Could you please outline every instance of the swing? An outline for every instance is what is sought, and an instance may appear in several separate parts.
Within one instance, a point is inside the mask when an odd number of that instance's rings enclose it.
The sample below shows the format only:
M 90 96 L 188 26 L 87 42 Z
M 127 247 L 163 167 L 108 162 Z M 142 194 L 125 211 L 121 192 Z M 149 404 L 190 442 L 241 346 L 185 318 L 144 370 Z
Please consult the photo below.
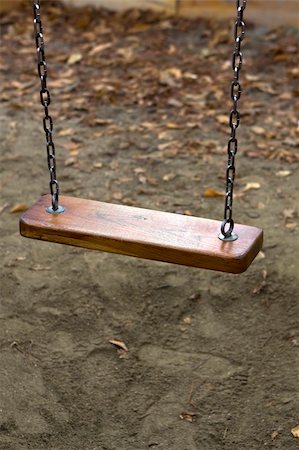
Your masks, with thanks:
M 44 112 L 43 125 L 46 136 L 47 156 L 50 179 L 50 194 L 43 196 L 23 214 L 20 220 L 20 231 L 22 236 L 42 240 L 142 258 L 233 273 L 241 273 L 247 269 L 262 247 L 263 233 L 260 228 L 239 224 L 235 225 L 232 216 L 233 190 L 235 174 L 234 162 L 238 144 L 236 133 L 240 119 L 240 114 L 237 108 L 241 92 L 239 74 L 242 64 L 241 43 L 245 34 L 245 26 L 243 15 L 247 0 L 236 0 L 237 16 L 235 24 L 235 48 L 233 54 L 233 66 L 234 76 L 231 86 L 231 97 L 234 105 L 229 118 L 231 133 L 228 143 L 228 164 L 226 172 L 226 187 L 224 221 L 219 221 L 165 212 L 63 196 L 59 196 L 59 187 L 56 175 L 55 145 L 52 138 L 53 122 L 49 114 L 50 94 L 47 88 L 47 65 L 45 59 L 43 31 L 40 10 L 40 0 L 33 1 L 35 36 L 38 60 L 38 72 L 41 83 L 40 97 Z

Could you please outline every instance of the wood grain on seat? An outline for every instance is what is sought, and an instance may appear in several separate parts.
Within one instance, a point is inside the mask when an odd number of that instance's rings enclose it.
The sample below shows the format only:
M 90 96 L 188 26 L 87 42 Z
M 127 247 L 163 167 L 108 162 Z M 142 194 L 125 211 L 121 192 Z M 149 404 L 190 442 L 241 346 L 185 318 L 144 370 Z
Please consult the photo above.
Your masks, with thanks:
M 26 237 L 102 251 L 115 253 L 178 264 L 234 273 L 240 273 L 246 270 L 262 247 L 263 233 L 261 229 L 250 226 L 235 224 L 235 231 L 239 236 L 238 240 L 230 242 L 222 242 L 218 237 L 221 222 L 213 220 L 133 207 L 100 202 L 70 197 L 60 196 L 60 204 L 65 208 L 65 212 L 57 215 L 47 213 L 46 209 L 51 203 L 50 196 L 46 195 L 40 198 L 37 203 L 25 212 L 20 219 L 20 230 L 22 235 Z

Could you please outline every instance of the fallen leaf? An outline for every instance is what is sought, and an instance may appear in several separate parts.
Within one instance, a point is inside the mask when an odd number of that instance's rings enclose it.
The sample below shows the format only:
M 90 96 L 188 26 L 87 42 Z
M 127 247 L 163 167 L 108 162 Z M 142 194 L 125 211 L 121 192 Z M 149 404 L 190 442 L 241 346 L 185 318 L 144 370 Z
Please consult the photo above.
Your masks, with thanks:
M 277 93 L 273 88 L 270 83 L 264 82 L 255 82 L 257 83 L 253 83 L 252 86 L 253 87 L 260 90 L 261 91 L 272 95 L 276 95 Z
M 157 127 L 157 125 L 151 122 L 145 121 L 146 122 L 142 122 L 141 125 L 144 128 L 151 130 Z
M 271 440 L 274 441 L 275 441 L 279 434 L 277 431 L 273 431 L 271 434 Z
M 145 169 L 140 167 L 137 167 L 133 169 L 134 173 L 138 174 L 143 173 L 145 173 Z
M 296 218 L 298 215 L 297 211 L 294 209 L 290 209 L 288 208 L 283 210 L 283 215 L 285 219 L 286 220 Z
M 151 24 L 143 23 L 137 23 L 133 25 L 128 31 L 130 34 L 130 32 L 133 33 L 143 32 L 146 31 L 151 28 Z
M 8 204 L 9 203 L 6 203 L 0 207 L 0 214 L 7 208 Z
M 222 192 L 220 192 L 212 188 L 207 188 L 204 193 L 203 196 L 206 197 L 223 197 L 225 194 Z
M 108 48 L 109 48 L 113 45 L 110 43 L 104 43 L 106 44 L 101 44 L 95 47 L 88 53 L 89 55 L 90 56 L 94 56 L 92 55 L 98 54 L 107 49 Z
M 191 423 L 193 422 L 197 414 L 196 413 L 188 412 L 183 412 L 179 415 L 180 419 L 185 420 Z
M 292 230 L 296 228 L 297 226 L 298 225 L 294 222 L 288 222 L 285 226 L 287 229 Z
M 100 162 L 96 163 L 94 163 L 93 166 L 95 168 L 102 168 L 103 166 L 104 165 Z
M 160 72 L 159 76 L 159 80 L 160 84 L 165 85 L 172 87 L 176 87 L 177 85 L 177 81 L 179 81 L 182 77 L 182 73 L 180 69 L 178 68 L 173 67 L 168 69 L 167 69 Z
M 283 170 L 276 172 L 276 176 L 283 177 L 289 176 L 291 173 L 291 171 L 289 170 Z
M 248 182 L 244 188 L 243 189 L 244 193 L 245 192 L 249 190 L 255 190 L 260 189 L 261 186 L 260 183 L 256 182 Z
M 57 135 L 60 136 L 69 136 L 73 134 L 74 132 L 75 131 L 71 128 L 66 128 L 68 129 L 63 129 L 58 132 Z
M 259 126 L 252 126 L 251 129 L 254 133 L 261 136 L 266 134 L 266 130 L 263 128 Z
M 260 293 L 267 285 L 266 278 L 267 280 L 267 272 L 264 268 L 264 270 L 262 270 L 262 277 L 263 279 L 261 283 L 251 291 L 253 292 L 251 293 L 256 294 L 260 294 Z
M 78 150 L 79 146 L 79 144 L 71 141 L 70 142 L 62 143 L 59 145 L 69 151 L 71 151 Z
M 13 213 L 23 212 L 26 211 L 28 209 L 28 205 L 21 203 L 19 203 L 15 205 L 10 209 L 10 211 L 8 212 Z
M 166 103 L 170 106 L 177 107 L 177 108 L 181 108 L 183 105 L 184 104 L 180 101 L 174 98 L 169 98 L 168 102 Z
M 120 359 L 128 359 L 129 357 L 129 356 L 128 352 L 125 351 L 121 349 L 118 349 L 117 352 Z
M 19 256 L 17 257 L 16 258 L 17 261 L 22 261 L 26 260 L 26 256 Z
M 120 348 L 126 352 L 128 352 L 128 349 L 125 343 L 122 341 L 115 339 L 111 339 L 113 340 L 108 341 L 112 344 L 119 348 Z
M 252 74 L 248 74 L 250 73 L 246 74 L 245 73 L 245 78 L 249 81 L 253 82 L 254 81 L 258 81 L 260 80 L 260 76 Z
M 147 178 L 143 175 L 139 175 L 139 176 L 138 178 L 140 183 L 142 184 L 146 184 L 147 182 Z
M 172 173 L 168 173 L 170 174 L 165 174 L 163 177 L 163 181 L 167 182 L 173 180 L 176 176 L 176 174 Z
M 294 437 L 299 438 L 299 425 L 297 425 L 297 426 L 291 429 L 291 432 Z
M 74 156 L 70 156 L 72 157 L 67 158 L 64 163 L 64 167 L 65 165 L 66 167 L 74 165 L 77 161 L 77 160 Z
M 109 119 L 105 118 L 107 119 L 101 118 L 97 118 L 93 120 L 92 125 L 93 126 L 102 126 L 111 125 L 113 122 L 113 120 Z
M 115 192 L 112 194 L 112 198 L 118 201 L 121 201 L 123 197 L 123 193 L 121 192 Z
M 183 77 L 186 79 L 194 80 L 198 79 L 198 76 L 196 74 L 189 72 L 185 72 L 184 74 L 183 72 Z
M 167 124 L 166 122 L 166 127 L 170 129 L 178 129 L 182 128 L 182 126 L 177 124 L 173 122 L 168 122 Z
M 293 78 L 299 78 L 299 67 L 294 67 L 296 68 L 292 68 L 289 72 Z
M 126 47 L 128 48 L 122 48 L 118 49 L 116 53 L 122 57 L 124 58 L 125 62 L 130 63 L 131 63 L 134 61 L 135 57 L 133 49 L 130 47 Z
M 95 85 L 94 84 L 93 89 L 98 93 L 112 92 L 116 90 L 115 89 L 112 85 L 109 85 L 101 83 L 99 84 Z
M 176 157 L 178 153 L 178 149 L 166 149 L 164 153 L 165 158 L 174 158 Z
M 229 122 L 228 116 L 226 115 L 218 115 L 217 117 L 216 115 L 216 120 L 221 124 L 223 124 L 227 125 Z
M 256 259 L 257 260 L 265 259 L 265 257 L 266 257 L 264 252 L 262 251 L 260 251 L 257 256 Z
M 186 324 L 191 324 L 192 320 L 192 317 L 190 316 L 186 316 L 183 318 L 183 322 Z
M 70 55 L 67 61 L 67 64 L 72 65 L 78 63 L 81 59 L 82 61 L 83 55 L 80 53 L 74 53 Z
M 51 267 L 49 266 L 43 266 L 39 264 L 36 265 L 31 268 L 31 270 L 36 271 L 47 271 L 51 270 Z

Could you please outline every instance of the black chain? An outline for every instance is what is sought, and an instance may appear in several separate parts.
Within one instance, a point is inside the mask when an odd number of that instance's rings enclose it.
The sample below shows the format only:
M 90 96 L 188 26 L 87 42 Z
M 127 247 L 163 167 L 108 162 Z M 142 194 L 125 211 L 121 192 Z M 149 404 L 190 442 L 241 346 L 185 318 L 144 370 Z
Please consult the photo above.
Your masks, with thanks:
M 226 189 L 224 213 L 224 219 L 221 225 L 222 240 L 228 239 L 234 237 L 235 240 L 238 235 L 233 234 L 234 224 L 232 217 L 233 195 L 233 191 L 235 175 L 235 156 L 237 152 L 238 142 L 236 135 L 236 131 L 240 123 L 240 113 L 238 110 L 238 100 L 240 99 L 242 90 L 239 78 L 239 73 L 242 67 L 242 60 L 243 56 L 241 50 L 241 43 L 245 35 L 245 23 L 243 19 L 243 14 L 246 7 L 247 0 L 236 0 L 237 15 L 234 28 L 234 32 L 235 46 L 232 58 L 232 66 L 234 75 L 231 85 L 231 98 L 233 103 L 233 107 L 229 116 L 229 123 L 231 131 L 227 149 L 228 155 L 228 163 L 226 173 Z
M 55 212 L 59 210 L 59 205 L 58 201 L 59 197 L 59 186 L 56 175 L 56 164 L 55 147 L 52 136 L 53 128 L 53 122 L 52 118 L 49 114 L 49 106 L 51 102 L 50 92 L 47 88 L 47 65 L 45 57 L 45 48 L 41 12 L 40 0 L 33 1 L 34 30 L 37 53 L 37 64 L 38 74 L 41 82 L 40 99 L 41 103 L 44 108 L 43 128 L 44 128 L 46 139 L 46 143 L 48 167 L 50 174 L 50 188 L 52 203 L 52 211 Z

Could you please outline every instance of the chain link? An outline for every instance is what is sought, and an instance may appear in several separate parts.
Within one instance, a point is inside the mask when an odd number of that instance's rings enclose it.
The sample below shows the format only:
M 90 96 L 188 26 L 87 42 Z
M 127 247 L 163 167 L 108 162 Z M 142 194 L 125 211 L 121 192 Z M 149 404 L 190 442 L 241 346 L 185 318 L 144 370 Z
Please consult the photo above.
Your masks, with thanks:
M 241 50 L 241 44 L 245 36 L 245 23 L 243 19 L 244 10 L 246 9 L 247 0 L 236 0 L 236 8 L 237 12 L 234 30 L 234 35 L 235 45 L 232 58 L 233 79 L 231 83 L 231 89 L 230 94 L 233 106 L 229 116 L 229 124 L 231 131 L 227 149 L 228 157 L 228 163 L 226 171 L 226 188 L 224 214 L 224 219 L 221 225 L 221 232 L 224 239 L 229 239 L 232 235 L 234 227 L 234 222 L 232 218 L 233 197 L 233 193 L 235 174 L 235 158 L 238 148 L 238 140 L 236 134 L 237 129 L 240 123 L 240 113 L 238 109 L 238 100 L 240 99 L 242 91 L 241 85 L 239 79 L 239 73 L 242 67 L 243 57 Z
M 52 134 L 53 130 L 53 120 L 49 113 L 49 106 L 51 102 L 50 92 L 47 88 L 47 65 L 45 57 L 45 47 L 41 14 L 41 9 L 40 0 L 35 0 L 33 3 L 34 29 L 35 39 L 37 54 L 37 69 L 41 84 L 40 95 L 40 100 L 41 104 L 44 108 L 43 126 L 45 134 L 46 140 L 47 159 L 50 176 L 50 184 L 49 182 L 52 204 L 52 209 L 54 213 L 59 210 L 59 186 L 56 175 L 56 164 L 55 147 Z

